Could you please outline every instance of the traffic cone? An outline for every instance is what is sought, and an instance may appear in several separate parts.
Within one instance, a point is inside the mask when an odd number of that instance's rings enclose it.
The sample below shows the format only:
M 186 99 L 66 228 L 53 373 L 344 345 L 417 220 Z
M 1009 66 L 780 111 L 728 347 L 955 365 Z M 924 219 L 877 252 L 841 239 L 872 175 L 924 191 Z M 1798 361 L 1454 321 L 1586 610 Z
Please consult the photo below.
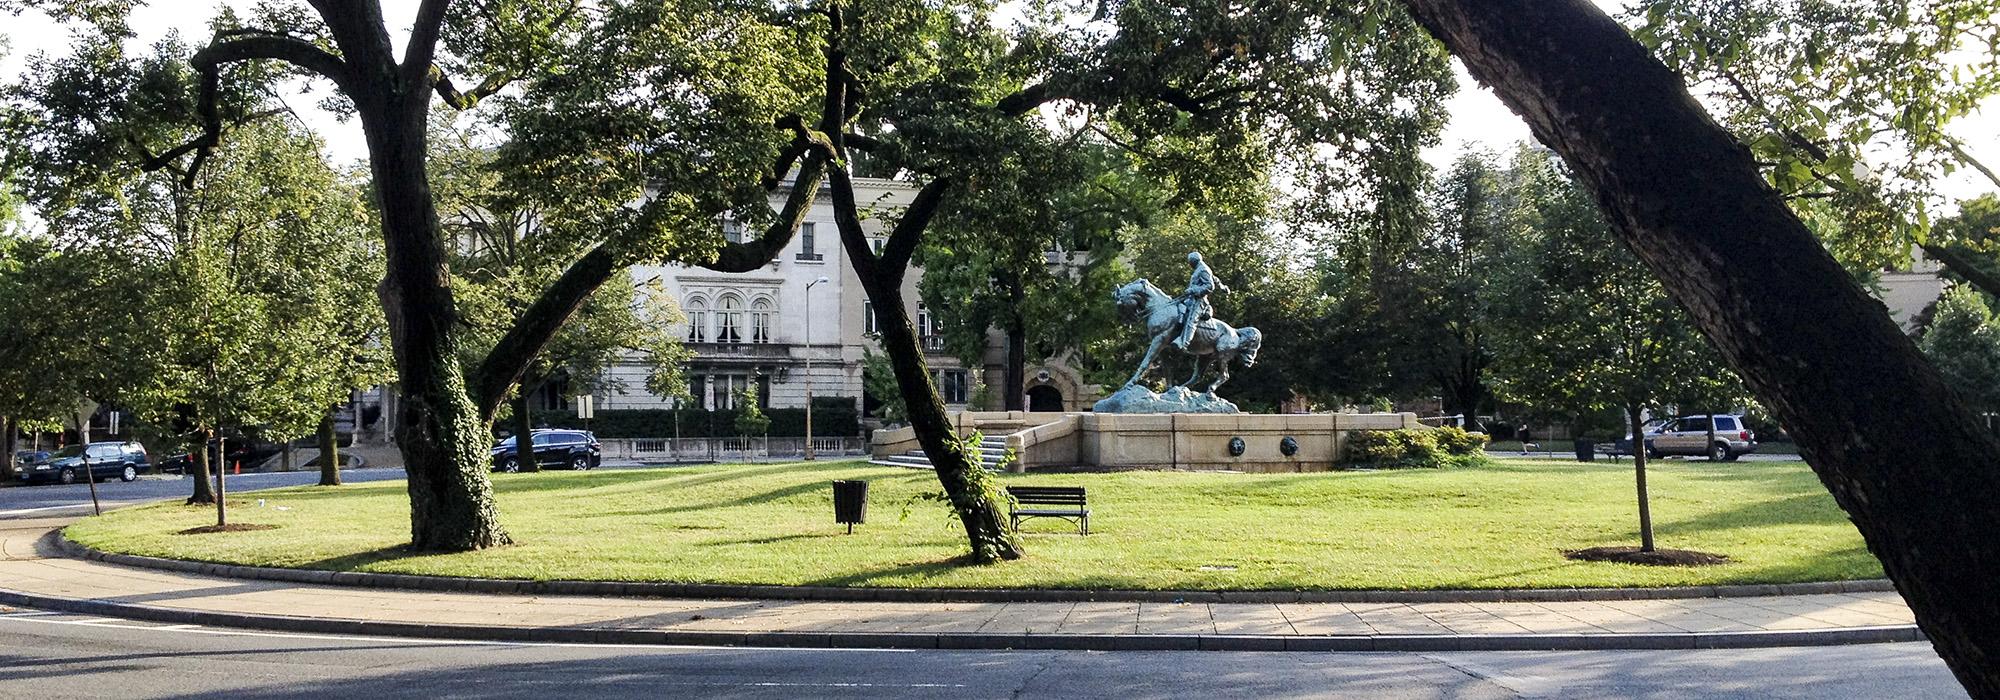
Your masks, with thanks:
M 234 475 L 241 475 L 241 463 L 239 459 L 234 465 Z

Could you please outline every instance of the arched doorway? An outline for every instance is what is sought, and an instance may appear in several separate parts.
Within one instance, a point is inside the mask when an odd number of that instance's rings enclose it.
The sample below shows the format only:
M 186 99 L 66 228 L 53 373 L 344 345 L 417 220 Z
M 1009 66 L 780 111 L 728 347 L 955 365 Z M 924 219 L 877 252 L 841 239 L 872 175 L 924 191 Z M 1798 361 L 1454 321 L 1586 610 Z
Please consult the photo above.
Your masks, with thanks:
M 1064 408 L 1063 396 L 1059 390 L 1052 386 L 1046 385 L 1038 385 L 1027 389 L 1028 410 L 1032 412 L 1062 412 Z

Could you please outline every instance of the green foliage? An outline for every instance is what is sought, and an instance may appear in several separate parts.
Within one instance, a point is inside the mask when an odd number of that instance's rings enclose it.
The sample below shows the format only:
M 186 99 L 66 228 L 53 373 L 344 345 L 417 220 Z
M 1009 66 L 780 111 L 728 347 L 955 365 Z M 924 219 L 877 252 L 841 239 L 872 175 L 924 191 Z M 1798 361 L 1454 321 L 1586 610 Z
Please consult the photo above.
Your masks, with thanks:
M 1489 439 L 1484 433 L 1470 432 L 1456 426 L 1442 426 L 1432 431 L 1440 448 L 1452 455 L 1468 455 L 1482 452 Z
M 1938 303 L 1932 323 L 1919 342 L 1919 347 L 1960 395 L 1982 411 L 2000 411 L 2000 327 L 1985 296 L 1965 285 L 1956 285 L 1947 290 Z
M 1906 263 L 1912 243 L 1928 241 L 1930 215 L 1944 203 L 1937 189 L 1956 169 L 1972 168 L 2000 187 L 1989 168 L 1972 157 L 1952 128 L 2000 90 L 2000 74 L 1992 70 L 2000 45 L 1990 40 L 2000 23 L 2000 3 L 1984 0 L 1939 0 L 1916 2 L 1825 2 L 1818 0 L 1645 0 L 1630 9 L 1635 35 L 1720 109 L 1722 121 L 1750 148 L 1774 187 L 1789 197 L 1838 259 L 1859 271 Z
M 765 416 L 759 405 L 759 395 L 755 385 L 750 385 L 739 392 L 736 398 L 740 407 L 733 422 L 736 433 L 741 436 L 750 437 L 766 434 L 772 420 Z
M 1454 427 L 1436 429 L 1427 428 L 1355 431 L 1347 435 L 1345 463 L 1374 468 L 1443 468 L 1478 466 L 1485 464 L 1483 449 L 1486 439 L 1484 435 L 1469 433 Z
M 886 354 L 878 354 L 870 348 L 864 348 L 862 368 L 864 388 L 868 395 L 874 397 L 878 404 L 875 410 L 875 417 L 886 424 L 898 424 L 907 420 L 908 412 L 907 405 L 896 380 L 891 362 Z
M 538 426 L 574 429 L 589 429 L 601 438 L 675 438 L 737 437 L 743 434 L 734 426 L 740 411 L 726 410 L 683 409 L 639 409 L 601 410 L 587 423 L 568 410 L 535 411 L 533 423 Z M 856 436 L 861 434 L 859 418 L 852 399 L 817 397 L 813 414 L 813 433 L 821 437 Z M 761 433 L 774 437 L 798 437 L 804 434 L 804 408 L 772 408 L 762 410 L 769 421 L 769 429 Z
M 1729 406 L 1748 393 L 1659 283 L 1613 236 L 1593 203 L 1542 150 L 1523 149 L 1510 168 L 1511 190 L 1504 195 L 1519 203 L 1501 234 L 1505 237 L 1490 274 L 1491 330 L 1494 350 L 1493 377 L 1499 394 L 1554 416 L 1573 419 L 1607 408 L 1630 410 L 1666 405 Z

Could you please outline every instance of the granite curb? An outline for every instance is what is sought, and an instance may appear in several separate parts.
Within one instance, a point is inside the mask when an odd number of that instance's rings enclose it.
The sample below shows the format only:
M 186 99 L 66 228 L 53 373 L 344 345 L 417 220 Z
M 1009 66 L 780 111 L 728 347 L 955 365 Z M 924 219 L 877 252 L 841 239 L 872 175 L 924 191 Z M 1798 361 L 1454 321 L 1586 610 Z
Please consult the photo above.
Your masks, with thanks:
M 156 622 L 299 633 L 418 638 L 489 642 L 761 647 L 996 650 L 1075 650 L 1108 651 L 1147 650 L 1331 652 L 1338 651 L 1408 652 L 1519 650 L 1640 650 L 1818 646 L 1923 641 L 1926 637 L 1913 625 L 1774 631 L 1663 633 L 1286 636 L 1272 635 L 1127 634 L 1018 634 L 649 630 L 585 626 L 527 627 L 380 621 L 186 610 L 100 599 L 70 599 L 0 589 L 0 603 L 28 608 Z
M 1182 591 L 1048 589 L 959 589 L 700 584 L 693 583 L 494 579 L 296 569 L 234 565 L 103 552 L 72 541 L 53 529 L 42 542 L 68 557 L 134 567 L 229 578 L 354 587 L 518 595 L 564 595 L 665 598 L 910 602 L 1171 602 L 1202 603 L 1419 603 L 1564 602 L 1783 596 L 1895 591 L 1887 579 L 1798 583 L 1635 588 L 1291 591 Z

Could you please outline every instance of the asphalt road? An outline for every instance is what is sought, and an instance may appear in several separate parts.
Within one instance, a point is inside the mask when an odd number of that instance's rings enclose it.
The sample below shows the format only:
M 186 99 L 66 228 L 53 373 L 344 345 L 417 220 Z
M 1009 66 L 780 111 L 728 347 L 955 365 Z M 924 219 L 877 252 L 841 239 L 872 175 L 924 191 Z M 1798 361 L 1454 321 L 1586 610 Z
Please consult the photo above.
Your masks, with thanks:
M 156 624 L 18 610 L 0 612 L 0 696 L 25 698 L 328 697 L 402 698 L 701 697 L 756 698 L 834 697 L 1049 698 L 1249 697 L 1461 698 L 1689 698 L 1965 698 L 1927 644 L 1710 651 L 1429 653 L 995 652 L 693 648 L 467 643 L 266 633 Z
M 89 508 L 91 500 L 88 484 L 67 485 L 52 484 L 27 486 L 17 485 L 0 488 L 0 518 L 48 515 Z M 188 496 L 193 490 L 192 477 L 143 478 L 133 482 L 108 481 L 97 484 L 99 498 L 107 508 L 111 506 Z M 231 493 L 317 483 L 318 472 L 274 472 L 225 476 L 226 487 Z M 401 468 L 371 468 L 342 471 L 343 482 L 350 483 L 405 478 Z

